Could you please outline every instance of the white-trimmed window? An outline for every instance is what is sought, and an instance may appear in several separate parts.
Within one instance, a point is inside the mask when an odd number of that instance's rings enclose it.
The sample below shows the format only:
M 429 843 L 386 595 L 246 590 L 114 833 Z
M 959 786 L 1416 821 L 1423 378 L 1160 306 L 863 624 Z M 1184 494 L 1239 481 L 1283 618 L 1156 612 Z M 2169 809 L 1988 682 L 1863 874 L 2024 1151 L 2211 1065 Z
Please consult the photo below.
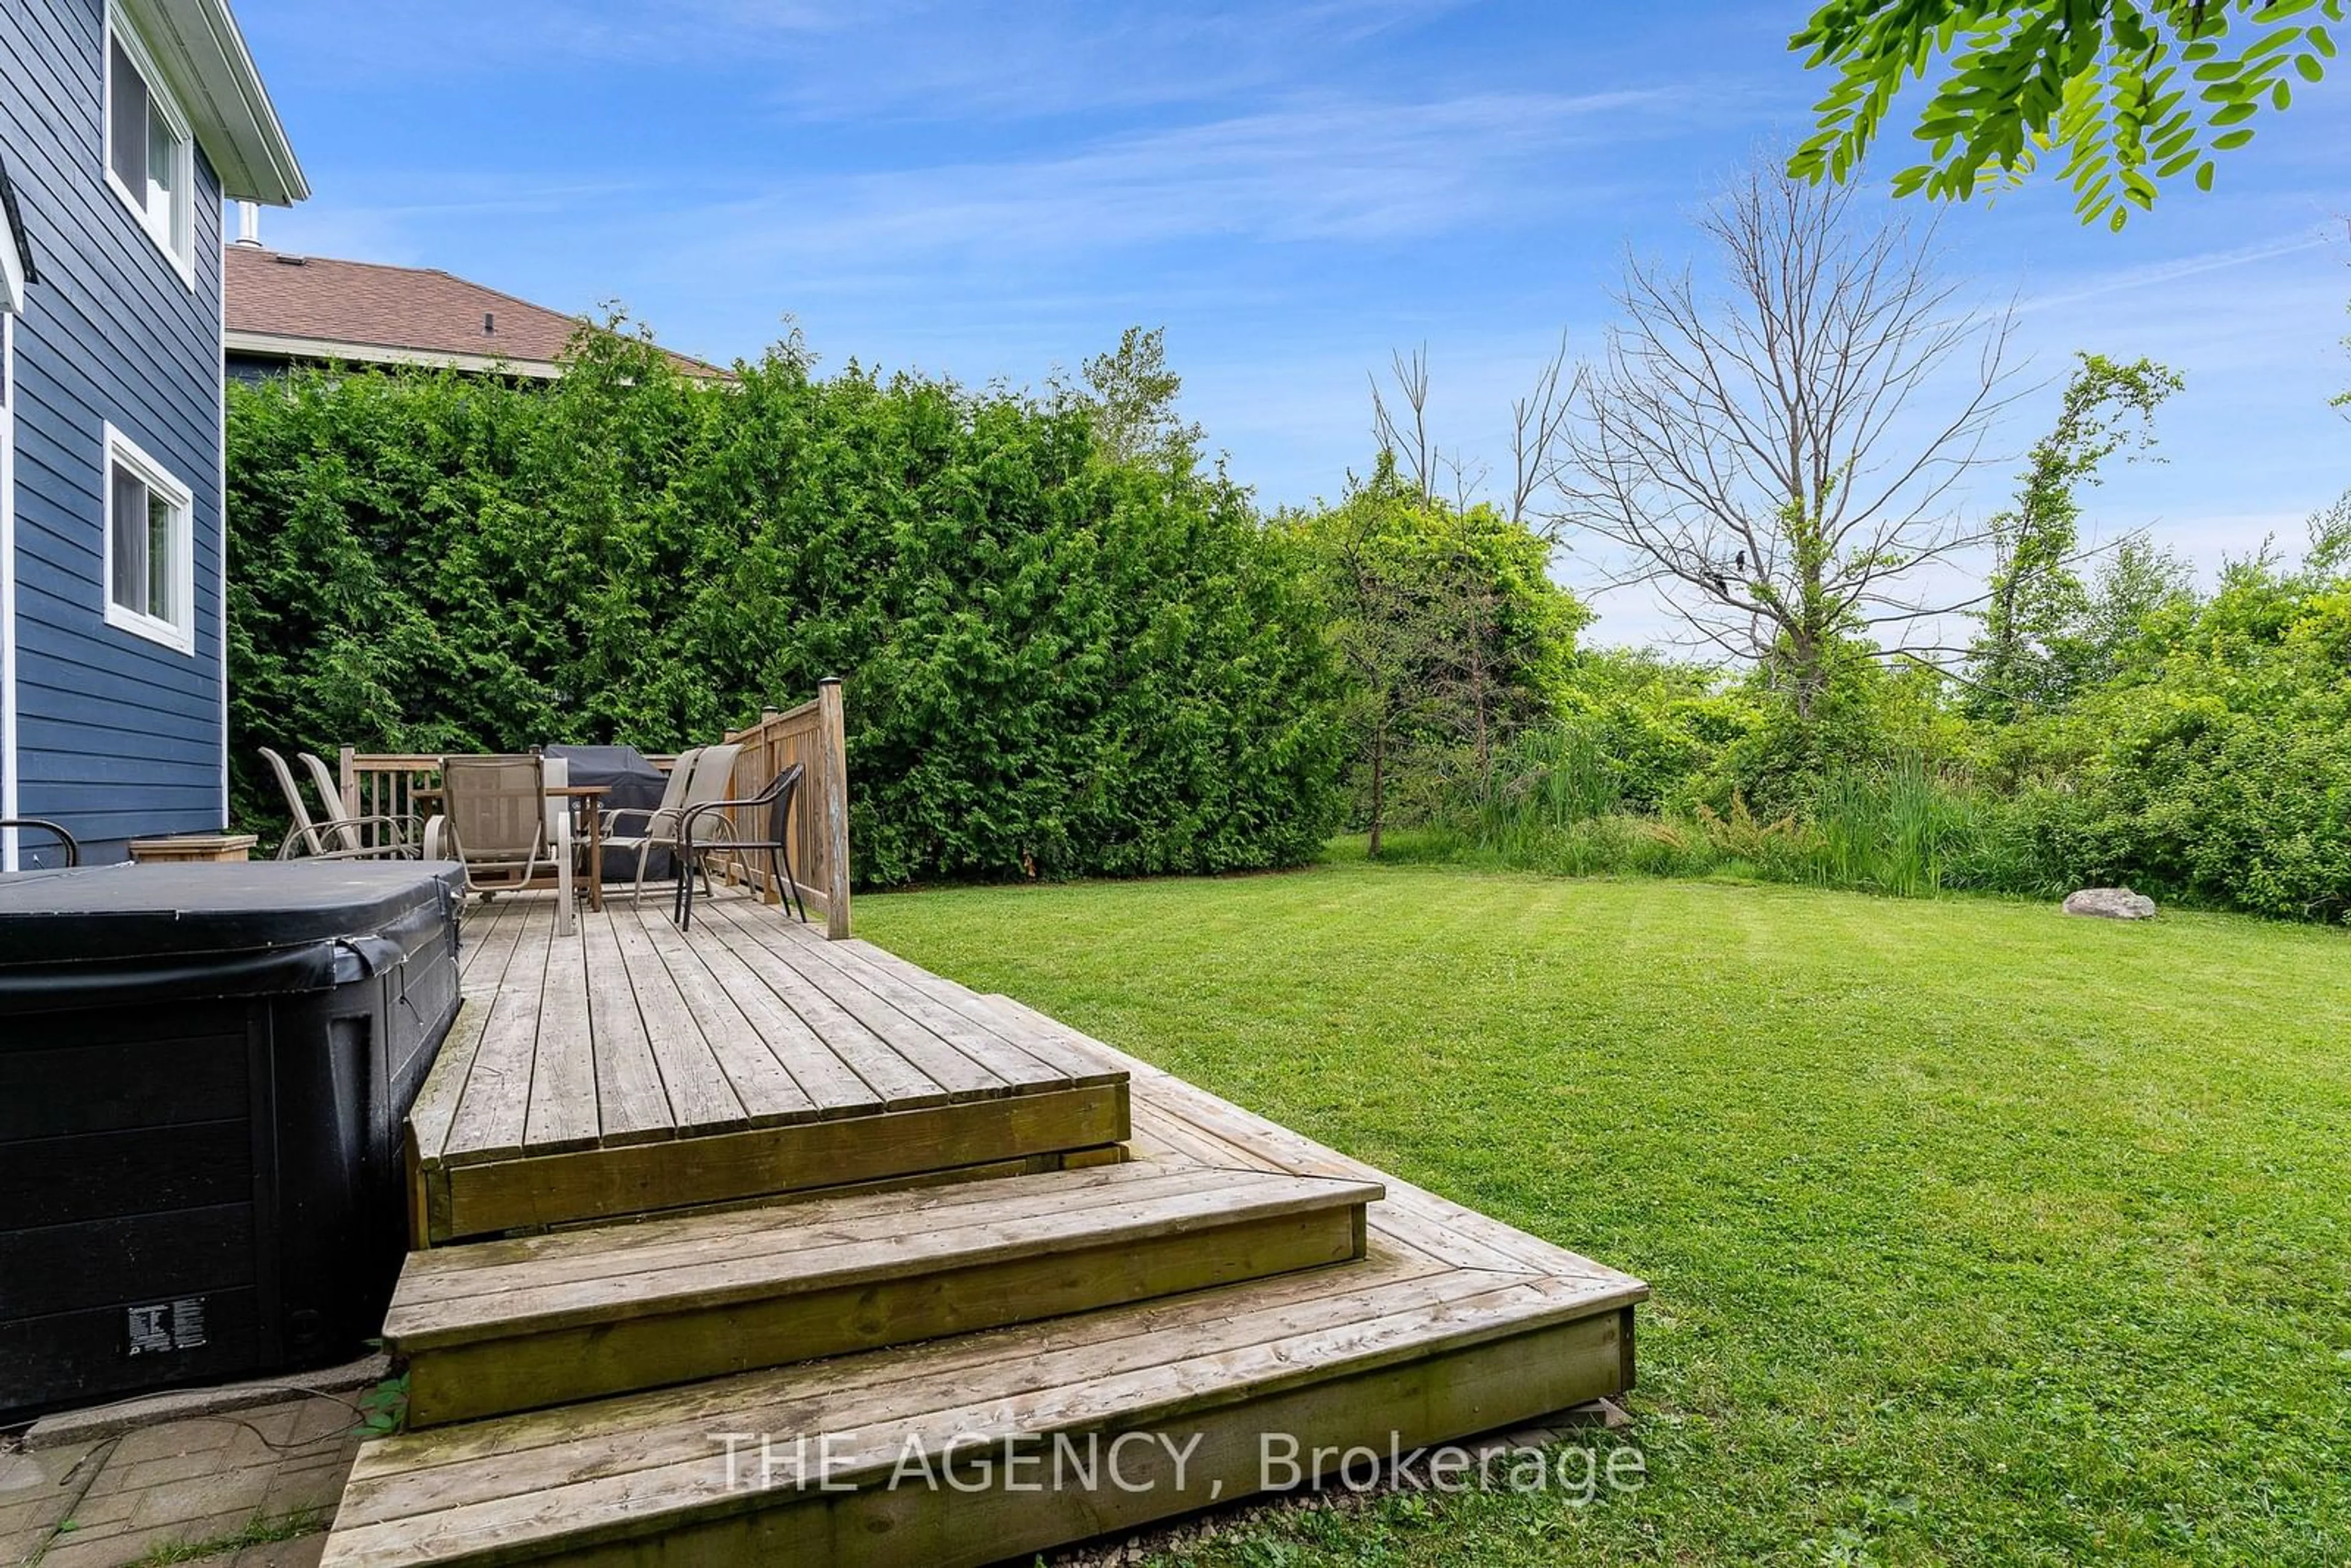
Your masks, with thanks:
M 106 482 L 104 560 L 107 623 L 188 653 L 194 652 L 193 500 L 191 490 L 110 423 L 105 432 Z
M 190 286 L 193 287 L 193 201 L 194 172 L 193 141 L 188 122 L 166 88 L 149 53 L 115 4 L 107 6 L 105 147 L 107 181 Z

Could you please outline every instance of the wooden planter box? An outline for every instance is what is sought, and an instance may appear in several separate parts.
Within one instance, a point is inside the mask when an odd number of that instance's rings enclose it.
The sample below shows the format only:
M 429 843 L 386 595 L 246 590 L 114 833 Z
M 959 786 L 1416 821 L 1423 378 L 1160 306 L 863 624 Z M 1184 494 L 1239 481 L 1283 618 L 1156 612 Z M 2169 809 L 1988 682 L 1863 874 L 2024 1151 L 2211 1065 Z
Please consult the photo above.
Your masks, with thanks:
M 245 862 L 258 841 L 256 834 L 223 831 L 209 833 L 185 834 L 134 840 L 128 845 L 132 860 L 139 863 Z

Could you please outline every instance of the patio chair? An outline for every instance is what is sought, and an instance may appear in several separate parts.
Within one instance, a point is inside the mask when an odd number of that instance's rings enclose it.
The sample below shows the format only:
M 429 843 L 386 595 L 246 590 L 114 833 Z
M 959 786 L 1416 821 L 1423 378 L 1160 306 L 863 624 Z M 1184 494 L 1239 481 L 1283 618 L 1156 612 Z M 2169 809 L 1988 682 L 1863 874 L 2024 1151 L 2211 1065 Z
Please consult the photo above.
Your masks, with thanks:
M 275 776 L 288 810 L 290 828 L 276 856 L 281 861 L 298 858 L 414 858 L 417 852 L 412 821 L 390 816 L 344 816 L 340 812 L 340 798 L 329 775 L 320 781 L 320 793 L 327 819 L 323 823 L 313 820 L 293 773 L 281 755 L 268 747 L 256 748 Z M 381 842 L 368 842 L 371 829 L 381 830 Z
M 535 755 L 448 757 L 442 766 L 443 810 L 426 823 L 423 851 L 427 860 L 455 860 L 465 867 L 467 890 L 486 895 L 527 888 L 543 867 L 551 866 L 558 877 L 557 934 L 569 936 L 573 930 L 572 849 L 569 804 L 546 793 L 569 775 L 560 759 L 549 762 Z
M 766 854 L 769 874 L 778 881 L 785 907 L 789 911 L 797 903 L 799 919 L 807 923 L 806 905 L 798 892 L 790 860 L 789 831 L 791 809 L 806 768 L 796 762 L 785 768 L 759 794 L 744 800 L 709 801 L 688 810 L 683 820 L 679 840 L 681 856 L 673 916 L 682 930 L 690 930 L 695 874 L 699 873 L 708 894 L 707 857 L 713 853 L 734 852 L 748 855 Z
M 306 751 L 298 753 L 297 760 L 304 767 L 330 819 L 319 824 L 319 832 L 333 841 L 339 850 L 354 856 L 371 852 L 384 858 L 414 858 L 418 853 L 419 825 L 413 817 L 386 815 L 368 818 L 341 816 L 342 793 L 335 774 L 319 756 Z M 375 842 L 370 843 L 369 823 L 387 824 L 387 831 Z
M 683 876 L 687 857 L 683 852 L 682 833 L 685 819 L 704 806 L 725 802 L 732 789 L 735 767 L 744 747 L 737 743 L 726 743 L 701 747 L 674 817 L 655 844 L 672 851 L 675 873 Z M 721 822 L 709 818 L 702 831 L 713 833 L 721 831 Z
M 0 833 L 26 830 L 33 830 L 53 836 L 61 851 L 66 868 L 77 867 L 80 862 L 79 845 L 75 837 L 62 825 L 48 820 L 34 818 L 0 818 Z
M 604 812 L 603 845 L 607 850 L 635 851 L 636 860 L 632 903 L 639 902 L 651 852 L 657 848 L 667 848 L 674 838 L 698 761 L 708 748 L 694 747 L 679 753 L 673 761 L 659 804 L 653 808 L 631 807 L 610 809 Z M 633 834 L 620 831 L 623 819 L 645 818 L 642 831 Z M 732 758 L 727 759 L 727 771 L 731 776 Z

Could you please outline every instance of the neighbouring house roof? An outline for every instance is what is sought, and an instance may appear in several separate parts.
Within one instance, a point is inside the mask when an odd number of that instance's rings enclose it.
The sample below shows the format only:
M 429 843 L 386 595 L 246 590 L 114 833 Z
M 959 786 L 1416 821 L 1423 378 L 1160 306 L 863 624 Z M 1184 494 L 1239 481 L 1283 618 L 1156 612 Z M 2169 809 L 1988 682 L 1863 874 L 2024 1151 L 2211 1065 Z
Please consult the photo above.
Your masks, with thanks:
M 218 174 L 225 197 L 286 206 L 308 198 L 310 191 L 226 0 L 120 0 L 124 9 L 191 121 L 191 131 Z
M 581 319 L 437 270 L 286 254 L 239 243 L 225 248 L 225 350 L 230 353 L 298 361 L 448 365 L 459 369 L 549 377 L 559 374 L 565 350 Z M 669 353 L 670 361 L 684 374 L 714 379 L 728 372 L 690 357 Z

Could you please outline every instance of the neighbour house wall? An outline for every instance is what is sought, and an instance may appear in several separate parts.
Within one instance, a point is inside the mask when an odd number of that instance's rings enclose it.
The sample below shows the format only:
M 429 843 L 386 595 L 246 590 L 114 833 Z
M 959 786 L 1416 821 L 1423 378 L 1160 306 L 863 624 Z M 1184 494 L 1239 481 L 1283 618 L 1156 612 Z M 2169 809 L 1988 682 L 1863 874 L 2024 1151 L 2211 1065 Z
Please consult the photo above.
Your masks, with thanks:
M 201 147 L 193 153 L 193 287 L 108 185 L 103 164 L 105 0 L 5 0 L 0 13 L 0 134 L 41 277 L 14 329 L 15 508 L 14 525 L 15 733 L 15 814 L 58 819 L 83 841 L 87 859 L 120 859 L 132 836 L 221 828 L 226 815 L 222 586 L 221 189 Z M 110 423 L 193 492 L 194 651 L 187 653 L 107 623 L 104 576 L 105 428 Z M 40 863 L 41 840 L 23 837 L 23 864 Z

